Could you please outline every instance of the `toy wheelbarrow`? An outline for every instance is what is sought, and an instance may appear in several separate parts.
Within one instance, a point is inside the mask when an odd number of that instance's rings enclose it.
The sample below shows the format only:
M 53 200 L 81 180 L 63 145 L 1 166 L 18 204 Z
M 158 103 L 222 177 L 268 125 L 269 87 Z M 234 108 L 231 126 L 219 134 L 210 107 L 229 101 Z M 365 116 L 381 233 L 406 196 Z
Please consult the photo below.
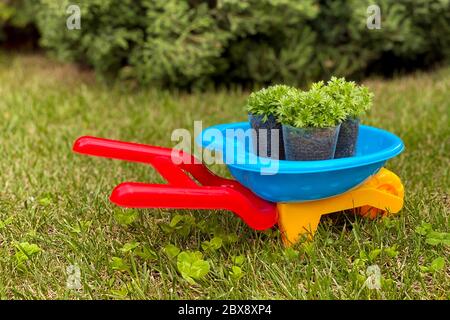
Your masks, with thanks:
M 400 179 L 393 173 L 382 167 L 386 160 L 403 151 L 403 144 L 399 138 L 383 130 L 361 126 L 358 142 L 358 153 L 355 157 L 342 159 L 315 161 L 291 161 L 277 160 L 276 166 L 260 159 L 248 159 L 255 156 L 248 147 L 236 153 L 236 159 L 227 164 L 230 171 L 236 180 L 221 178 L 210 171 L 197 159 L 181 150 L 174 153 L 172 149 L 91 137 L 81 137 L 75 143 L 73 148 L 75 152 L 88 155 L 143 163 L 152 165 L 168 183 L 164 184 L 154 184 L 127 182 L 118 185 L 112 192 L 110 200 L 119 206 L 133 208 L 155 208 L 222 209 L 234 212 L 248 225 L 255 230 L 265 230 L 278 224 L 282 232 L 284 244 L 288 245 L 295 243 L 301 234 L 308 234 L 311 238 L 317 228 L 321 216 L 329 213 L 358 208 L 359 213 L 372 218 L 380 214 L 396 213 L 402 208 L 404 192 Z M 224 133 L 228 129 L 248 129 L 248 123 L 237 123 L 212 127 L 202 132 L 197 141 L 205 147 L 222 153 L 225 159 L 226 153 L 239 147 L 253 145 L 244 141 L 247 137 L 230 137 Z M 225 140 L 213 136 L 217 132 L 221 133 Z M 267 170 L 275 167 L 277 171 L 270 174 Z M 261 169 L 265 166 L 265 174 L 261 174 Z

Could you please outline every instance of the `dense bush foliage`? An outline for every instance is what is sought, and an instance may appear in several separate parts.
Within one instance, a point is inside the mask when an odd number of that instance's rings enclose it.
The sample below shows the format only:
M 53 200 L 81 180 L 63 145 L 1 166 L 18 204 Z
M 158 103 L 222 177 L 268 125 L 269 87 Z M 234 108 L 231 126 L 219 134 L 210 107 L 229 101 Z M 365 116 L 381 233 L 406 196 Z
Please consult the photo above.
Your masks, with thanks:
M 76 2 L 81 8 L 81 30 L 70 30 L 66 29 L 66 7 L 74 1 L 37 0 L 36 21 L 41 34 L 41 45 L 49 49 L 61 59 L 75 61 L 92 66 L 101 74 L 110 74 L 116 77 L 135 79 L 142 84 L 155 83 L 183 86 L 206 83 L 212 80 L 218 82 L 281 82 L 297 85 L 333 75 L 354 77 L 375 71 L 391 71 L 426 66 L 437 61 L 448 59 L 450 54 L 450 2 L 446 0 L 376 0 L 381 9 L 381 29 L 369 30 L 366 25 L 367 9 L 374 2 L 366 0 L 243 0 L 80 0 Z

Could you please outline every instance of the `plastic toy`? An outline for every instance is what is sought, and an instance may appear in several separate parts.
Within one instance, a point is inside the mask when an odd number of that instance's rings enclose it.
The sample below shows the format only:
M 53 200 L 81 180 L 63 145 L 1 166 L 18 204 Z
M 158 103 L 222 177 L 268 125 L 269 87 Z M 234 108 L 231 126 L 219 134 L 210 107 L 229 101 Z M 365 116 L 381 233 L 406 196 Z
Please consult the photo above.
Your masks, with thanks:
M 215 126 L 205 129 L 197 139 L 197 143 L 208 149 L 214 150 L 223 154 L 224 161 L 234 178 L 264 199 L 273 202 L 292 202 L 316 200 L 334 196 L 345 192 L 359 185 L 382 168 L 386 161 L 402 152 L 404 148 L 403 142 L 396 136 L 386 131 L 372 127 L 361 125 L 357 145 L 357 154 L 353 157 L 329 160 L 311 161 L 280 161 L 257 157 L 252 149 L 254 145 L 248 140 L 252 137 L 243 133 L 251 126 L 246 122 L 240 122 Z
M 379 172 L 362 185 L 352 190 L 331 198 L 306 202 L 292 203 L 278 203 L 277 206 L 279 214 L 279 219 L 278 224 L 282 232 L 284 242 L 288 245 L 294 243 L 298 240 L 299 235 L 306 234 L 311 238 L 315 232 L 322 215 L 351 209 L 355 209 L 355 212 L 369 218 L 374 218 L 379 215 L 387 215 L 399 212 L 403 206 L 404 188 L 398 176 L 383 167 Z
M 234 212 L 247 224 L 255 230 L 264 230 L 272 227 L 278 223 L 283 235 L 283 240 L 286 246 L 296 242 L 300 234 L 308 234 L 310 239 L 316 230 L 321 216 L 329 213 L 358 208 L 358 213 L 372 218 L 380 214 L 384 215 L 398 212 L 402 208 L 404 192 L 400 179 L 393 173 L 382 167 L 387 159 L 391 158 L 403 150 L 403 144 L 399 138 L 383 130 L 361 125 L 358 143 L 358 153 L 355 157 L 331 160 L 298 162 L 290 161 L 279 161 L 278 166 L 279 173 L 270 175 L 260 175 L 261 167 L 269 173 L 273 164 L 255 156 L 250 150 L 241 148 L 252 143 L 242 144 L 250 137 L 225 138 L 225 141 L 214 141 L 212 133 L 227 129 L 248 128 L 248 123 L 236 123 L 212 127 L 205 130 L 196 140 L 205 147 L 222 152 L 224 158 L 234 150 L 235 164 L 227 164 L 232 174 L 238 181 L 217 176 L 198 160 L 191 155 L 182 151 L 172 152 L 173 149 L 92 137 L 81 137 L 74 143 L 73 150 L 78 153 L 88 155 L 148 164 L 152 165 L 168 183 L 164 184 L 152 184 L 132 182 L 124 182 L 115 187 L 110 197 L 111 201 L 119 206 L 133 208 L 176 208 L 199 209 L 222 209 Z M 290 188 L 298 189 L 294 193 Z

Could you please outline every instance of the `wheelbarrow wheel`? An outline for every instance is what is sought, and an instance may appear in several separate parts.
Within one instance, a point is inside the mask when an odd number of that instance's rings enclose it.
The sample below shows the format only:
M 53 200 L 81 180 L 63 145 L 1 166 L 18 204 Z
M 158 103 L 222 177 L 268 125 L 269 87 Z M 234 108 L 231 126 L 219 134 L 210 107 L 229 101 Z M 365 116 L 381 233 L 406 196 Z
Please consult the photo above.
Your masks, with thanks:
M 396 196 L 403 198 L 404 196 L 404 188 L 399 177 L 386 169 L 382 168 L 374 177 L 367 182 L 367 185 L 371 186 L 378 190 L 384 191 Z M 356 213 L 362 216 L 367 218 L 374 219 L 380 216 L 387 216 L 391 214 L 391 212 L 370 206 L 366 205 L 355 209 Z

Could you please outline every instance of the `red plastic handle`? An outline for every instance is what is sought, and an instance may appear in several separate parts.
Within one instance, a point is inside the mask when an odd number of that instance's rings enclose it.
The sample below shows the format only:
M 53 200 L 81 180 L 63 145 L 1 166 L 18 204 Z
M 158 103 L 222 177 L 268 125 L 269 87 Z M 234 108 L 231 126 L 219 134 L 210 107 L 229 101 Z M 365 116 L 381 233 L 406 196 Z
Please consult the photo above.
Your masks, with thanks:
M 166 179 L 169 184 L 149 184 L 128 182 L 118 185 L 113 191 L 110 198 L 113 203 L 123 207 L 146 208 L 176 208 L 199 209 L 226 209 L 234 212 L 244 220 L 253 229 L 262 230 L 272 227 L 277 221 L 278 216 L 275 204 L 266 201 L 256 196 L 249 190 L 236 181 L 219 177 L 211 172 L 193 156 L 182 151 L 173 151 L 172 149 L 91 137 L 81 137 L 75 142 L 73 150 L 81 154 L 150 164 Z M 196 179 L 195 182 L 186 172 Z

